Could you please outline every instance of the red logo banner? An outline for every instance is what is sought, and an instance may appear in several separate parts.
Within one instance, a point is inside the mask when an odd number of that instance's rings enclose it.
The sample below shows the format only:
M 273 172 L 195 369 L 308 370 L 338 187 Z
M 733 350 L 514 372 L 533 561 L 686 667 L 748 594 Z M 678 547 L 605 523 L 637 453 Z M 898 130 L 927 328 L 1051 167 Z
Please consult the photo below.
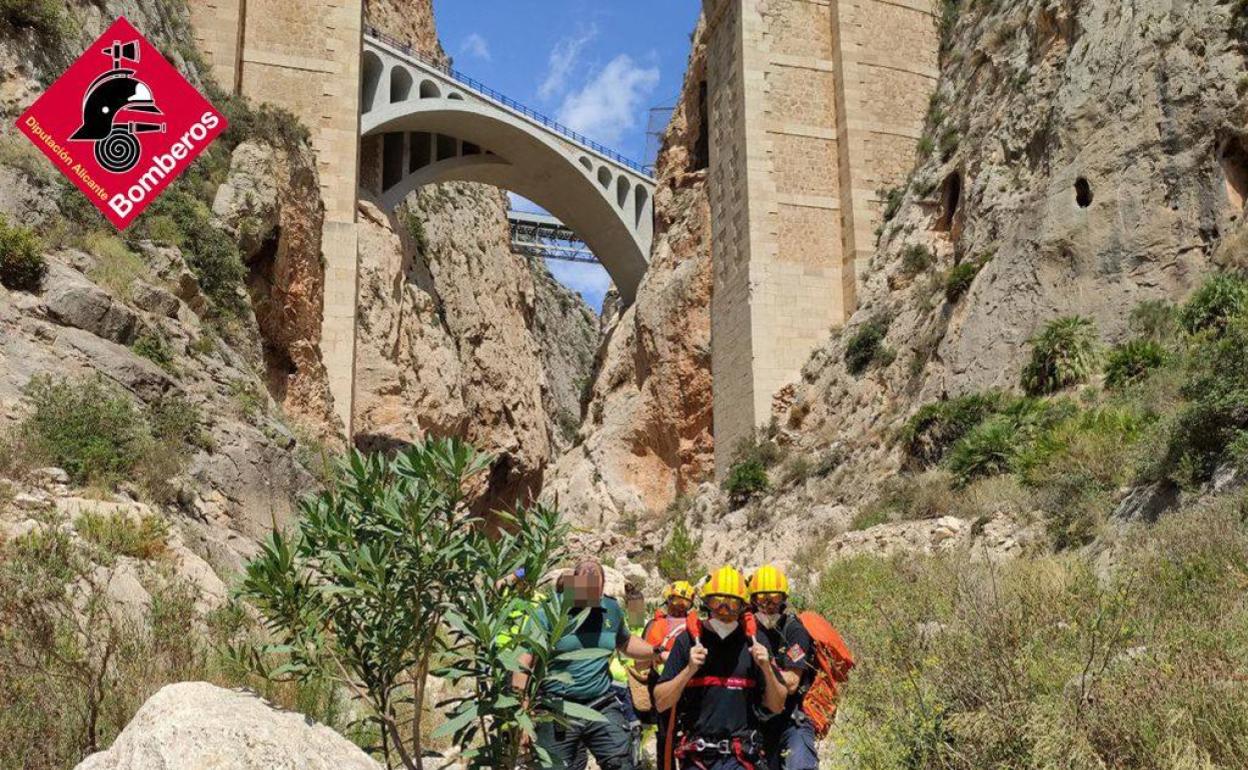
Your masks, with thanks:
M 18 120 L 17 127 L 71 180 L 116 227 L 124 229 L 228 127 L 225 118 L 124 18 L 119 18 Z

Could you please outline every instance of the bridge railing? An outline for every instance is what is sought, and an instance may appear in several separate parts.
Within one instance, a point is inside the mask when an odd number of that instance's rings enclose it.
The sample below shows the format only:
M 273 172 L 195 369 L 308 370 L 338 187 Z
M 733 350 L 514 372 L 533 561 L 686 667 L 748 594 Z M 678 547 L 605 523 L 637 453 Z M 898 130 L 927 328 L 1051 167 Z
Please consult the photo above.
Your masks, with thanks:
M 366 36 L 384 43 L 400 51 L 405 55 L 443 73 L 466 87 L 515 111 L 535 122 L 622 165 L 647 176 L 652 176 L 653 167 L 638 163 L 599 143 L 524 105 L 427 54 L 414 48 L 411 43 L 386 34 L 375 27 L 366 24 L 363 32 Z

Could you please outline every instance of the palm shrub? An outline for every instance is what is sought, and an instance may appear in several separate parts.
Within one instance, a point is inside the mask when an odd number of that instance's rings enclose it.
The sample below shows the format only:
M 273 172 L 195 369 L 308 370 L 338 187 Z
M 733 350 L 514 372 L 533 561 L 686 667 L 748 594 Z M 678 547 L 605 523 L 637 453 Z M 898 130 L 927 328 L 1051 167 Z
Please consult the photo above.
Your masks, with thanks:
M 1224 329 L 1231 318 L 1244 314 L 1248 307 L 1248 279 L 1233 273 L 1219 273 L 1209 277 L 1179 310 L 1179 320 L 1186 331 L 1193 334 L 1206 329 L 1212 329 L 1218 332 Z
M 988 417 L 1000 410 L 1007 402 L 1006 396 L 998 391 L 988 391 L 930 403 L 921 407 L 903 426 L 899 437 L 908 458 L 918 467 L 928 467 L 941 461 L 951 446 Z
M 1032 347 L 1031 358 L 1022 371 L 1021 383 L 1026 393 L 1033 396 L 1048 394 L 1087 381 L 1096 370 L 1099 359 L 1099 352 L 1094 323 L 1089 319 L 1078 316 L 1070 316 L 1056 319 L 1048 323 L 1041 332 L 1030 340 Z
M 1116 346 L 1111 350 L 1107 358 L 1105 370 L 1106 378 L 1106 386 L 1112 389 L 1119 389 L 1142 379 L 1151 371 L 1163 365 L 1166 359 L 1165 351 L 1159 343 L 1150 339 L 1136 339 Z
M 297 530 L 290 535 L 274 532 L 247 568 L 238 594 L 258 609 L 273 640 L 271 644 L 233 650 L 235 660 L 269 679 L 302 681 L 327 675 L 369 707 L 364 720 L 378 729 L 386 762 L 397 758 L 404 768 L 419 768 L 423 737 L 417 717 L 410 739 L 402 732 L 400 711 L 409 704 L 418 716 L 424 711 L 425 681 L 437 654 L 443 676 L 471 684 L 473 698 L 458 703 L 444 732 L 477 742 L 472 759 L 475 767 L 488 767 L 519 745 L 518 730 L 531 734 L 533 723 L 566 715 L 563 705 L 535 698 L 523 712 L 497 679 L 518 667 L 515 648 L 498 643 L 497 631 L 515 623 L 517 611 L 526 616 L 559 611 L 530 603 L 508 588 L 494 588 L 497 579 L 521 566 L 540 576 L 561 553 L 564 531 L 555 512 L 542 508 L 494 514 L 505 530 L 492 539 L 483 520 L 471 511 L 466 488 L 490 464 L 490 459 L 457 439 L 430 439 L 391 458 L 354 452 L 342 462 L 327 490 L 303 500 Z M 547 640 L 522 630 L 519 644 L 541 661 L 552 659 Z M 534 670 L 533 686 L 539 688 L 545 671 Z

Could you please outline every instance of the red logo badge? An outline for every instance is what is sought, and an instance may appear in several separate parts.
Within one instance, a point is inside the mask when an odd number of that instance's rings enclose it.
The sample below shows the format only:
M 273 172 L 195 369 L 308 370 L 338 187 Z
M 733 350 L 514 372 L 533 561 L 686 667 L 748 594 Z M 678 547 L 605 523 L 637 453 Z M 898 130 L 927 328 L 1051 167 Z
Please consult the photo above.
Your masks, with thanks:
M 787 651 L 787 656 L 792 662 L 796 663 L 801 661 L 805 657 L 805 653 L 801 646 L 795 643 Z
M 17 126 L 86 195 L 117 228 L 124 229 L 228 126 L 225 119 L 125 18 L 118 19 L 19 119 Z

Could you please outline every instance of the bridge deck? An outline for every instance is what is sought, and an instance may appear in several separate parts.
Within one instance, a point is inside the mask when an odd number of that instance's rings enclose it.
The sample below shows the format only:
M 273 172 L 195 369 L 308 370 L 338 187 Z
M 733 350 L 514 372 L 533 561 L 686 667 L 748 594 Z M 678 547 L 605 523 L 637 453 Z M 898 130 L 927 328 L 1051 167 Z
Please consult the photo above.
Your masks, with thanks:
M 566 261 L 597 264 L 598 260 L 583 241 L 561 221 L 553 216 L 519 211 L 508 211 L 508 217 L 511 233 L 511 247 L 517 254 Z
M 653 183 L 653 166 L 641 164 L 615 151 L 491 88 L 483 83 L 416 49 L 409 42 L 392 37 L 367 24 L 364 29 L 365 38 L 382 43 L 421 66 L 438 72 L 477 94 L 511 110 L 582 147 L 613 162 L 624 166 L 640 174 Z

